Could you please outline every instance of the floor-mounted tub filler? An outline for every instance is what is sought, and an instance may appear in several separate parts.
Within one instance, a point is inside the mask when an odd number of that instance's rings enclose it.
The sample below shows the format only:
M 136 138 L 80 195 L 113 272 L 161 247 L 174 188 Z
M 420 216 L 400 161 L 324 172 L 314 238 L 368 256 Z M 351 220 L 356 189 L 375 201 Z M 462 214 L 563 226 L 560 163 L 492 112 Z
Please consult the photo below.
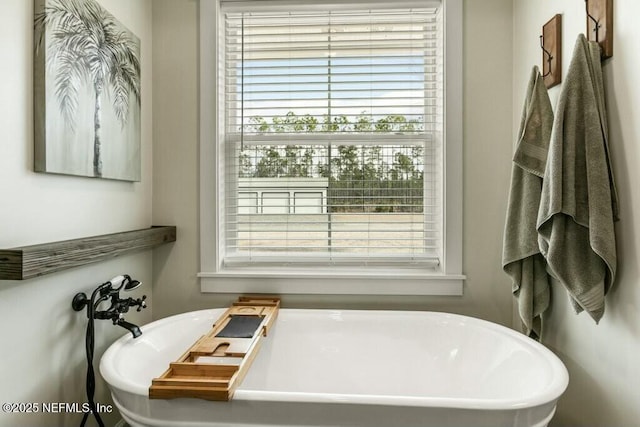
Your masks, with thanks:
M 235 426 L 448 427 L 497 427 L 546 426 L 553 416 L 557 401 L 568 385 L 568 374 L 562 362 L 548 349 L 523 335 L 502 326 L 469 317 L 444 313 L 388 311 L 346 311 L 281 309 L 277 320 L 244 380 L 230 402 L 215 402 L 192 398 L 148 399 L 150 383 L 200 337 L 208 331 L 224 310 L 214 309 L 186 313 L 159 320 L 142 327 L 143 335 L 134 340 L 129 334 L 116 341 L 102 357 L 99 371 L 110 386 L 114 402 L 130 426 L 212 427 Z

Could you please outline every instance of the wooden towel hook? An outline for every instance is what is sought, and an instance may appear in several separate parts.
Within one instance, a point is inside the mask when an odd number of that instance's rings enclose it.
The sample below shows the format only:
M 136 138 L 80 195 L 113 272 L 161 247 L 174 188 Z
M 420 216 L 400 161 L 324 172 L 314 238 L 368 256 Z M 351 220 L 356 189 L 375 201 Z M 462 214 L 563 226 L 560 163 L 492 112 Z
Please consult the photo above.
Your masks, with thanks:
M 601 55 L 603 60 L 609 58 L 613 55 L 613 0 L 585 0 L 586 18 L 586 36 L 588 41 L 595 41 L 599 43 L 601 47 Z
M 561 82 L 562 58 L 562 40 L 561 36 L 562 24 L 562 15 L 557 14 L 544 24 L 540 38 L 540 45 L 543 52 L 542 73 L 546 87 L 551 88 Z

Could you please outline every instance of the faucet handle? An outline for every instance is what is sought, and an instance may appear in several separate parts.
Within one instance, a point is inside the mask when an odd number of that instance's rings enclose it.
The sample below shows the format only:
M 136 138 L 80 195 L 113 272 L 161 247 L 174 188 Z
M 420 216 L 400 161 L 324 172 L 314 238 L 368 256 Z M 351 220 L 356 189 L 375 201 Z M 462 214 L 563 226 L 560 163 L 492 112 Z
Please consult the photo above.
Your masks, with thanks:
M 137 299 L 135 305 L 138 305 L 138 307 L 136 311 L 139 312 L 143 309 L 147 307 L 145 301 L 147 297 L 146 295 L 143 295 L 142 298 Z

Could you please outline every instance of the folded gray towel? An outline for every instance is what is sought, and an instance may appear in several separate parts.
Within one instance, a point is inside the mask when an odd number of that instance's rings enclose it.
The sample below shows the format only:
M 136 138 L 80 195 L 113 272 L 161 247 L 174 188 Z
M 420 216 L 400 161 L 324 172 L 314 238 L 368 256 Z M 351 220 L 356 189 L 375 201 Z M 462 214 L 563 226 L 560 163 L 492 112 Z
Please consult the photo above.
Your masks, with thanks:
M 537 224 L 540 248 L 545 257 L 550 274 L 566 287 L 576 311 L 586 310 L 597 323 L 604 313 L 604 297 L 614 281 L 616 270 L 616 253 L 614 229 L 614 221 L 618 214 L 617 198 L 610 161 L 607 133 L 607 125 L 599 44 L 587 41 L 583 34 L 578 38 L 557 106 L 544 178 Z
M 553 119 L 553 113 L 547 90 L 538 68 L 533 67 L 527 91 L 519 133 L 519 137 L 514 157 L 503 247 L 503 269 L 512 278 L 512 291 L 518 302 L 519 315 L 521 319 L 524 333 L 536 339 L 540 339 L 542 332 L 542 313 L 548 308 L 550 299 L 549 279 L 546 269 L 546 262 L 538 247 L 536 223 L 542 188 L 542 178 L 545 168 Z

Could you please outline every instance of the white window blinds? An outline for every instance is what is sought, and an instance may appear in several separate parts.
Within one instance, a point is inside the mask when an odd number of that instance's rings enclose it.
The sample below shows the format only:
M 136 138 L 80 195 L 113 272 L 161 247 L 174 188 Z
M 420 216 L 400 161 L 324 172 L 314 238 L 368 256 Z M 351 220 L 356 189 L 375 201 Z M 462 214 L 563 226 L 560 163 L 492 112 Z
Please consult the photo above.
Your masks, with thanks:
M 360 265 L 401 263 L 423 267 L 438 265 L 442 246 L 442 40 L 439 7 L 393 9 L 344 7 L 331 11 L 301 6 L 282 9 L 235 9 L 223 5 L 224 100 L 222 121 L 225 131 L 221 149 L 225 160 L 223 201 L 224 261 L 226 265 L 249 264 L 304 264 L 327 263 Z

